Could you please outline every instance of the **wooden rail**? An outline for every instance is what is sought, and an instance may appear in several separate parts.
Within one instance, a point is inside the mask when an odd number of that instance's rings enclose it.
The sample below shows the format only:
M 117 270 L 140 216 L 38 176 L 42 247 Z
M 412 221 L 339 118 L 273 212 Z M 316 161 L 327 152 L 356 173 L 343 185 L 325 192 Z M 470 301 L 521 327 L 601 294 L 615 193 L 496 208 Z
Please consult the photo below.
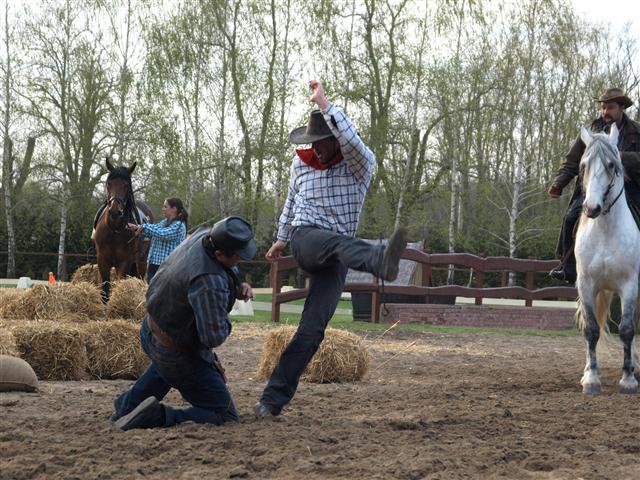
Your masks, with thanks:
M 421 275 L 420 285 L 384 285 L 384 293 L 412 295 L 422 297 L 423 303 L 429 303 L 429 297 L 442 295 L 475 298 L 475 305 L 482 305 L 482 298 L 525 299 L 525 306 L 531 307 L 533 300 L 554 299 L 560 298 L 574 300 L 577 296 L 577 289 L 565 286 L 535 288 L 535 273 L 540 272 L 547 272 L 559 264 L 557 260 L 518 259 L 506 257 L 481 257 L 466 253 L 442 254 L 430 254 L 420 250 L 406 249 L 401 258 L 417 262 Z M 281 292 L 281 273 L 299 267 L 292 256 L 281 258 L 271 263 L 270 280 L 273 291 L 272 300 L 272 321 L 278 322 L 280 318 L 280 304 L 307 297 L 308 289 L 304 288 Z M 456 285 L 432 286 L 434 268 L 450 265 L 473 269 L 476 277 L 475 288 Z M 379 322 L 381 293 L 383 288 L 375 276 L 372 283 L 347 283 L 344 288 L 344 292 L 366 292 L 372 294 L 371 314 L 373 322 Z M 491 272 L 516 272 L 525 273 L 525 286 L 484 287 L 485 274 Z

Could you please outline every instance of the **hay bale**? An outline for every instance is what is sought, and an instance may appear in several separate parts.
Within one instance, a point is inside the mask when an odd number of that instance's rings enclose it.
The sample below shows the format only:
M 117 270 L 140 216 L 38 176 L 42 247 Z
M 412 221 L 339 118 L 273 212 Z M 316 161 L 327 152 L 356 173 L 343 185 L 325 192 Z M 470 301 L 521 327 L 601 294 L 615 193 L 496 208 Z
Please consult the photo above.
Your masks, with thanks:
M 120 319 L 106 322 L 96 322 L 85 324 L 81 328 L 85 335 L 88 361 L 87 369 L 90 375 L 99 379 L 135 379 L 149 366 L 149 359 L 142 349 L 140 343 L 139 327 L 126 320 Z
M 30 364 L 40 379 L 57 380 L 79 380 L 85 377 L 85 373 L 87 366 L 87 354 L 85 346 L 85 339 L 82 333 L 76 325 L 45 321 L 40 322 L 31 322 L 16 326 L 13 333 L 19 356 Z
M 70 282 L 74 284 L 82 282 L 91 283 L 97 286 L 101 286 L 101 279 L 97 264 L 86 264 L 79 267 L 73 274 Z M 110 271 L 110 282 L 115 280 L 119 277 L 116 270 L 113 266 Z
M 357 381 L 362 379 L 368 368 L 370 359 L 368 351 L 358 336 L 342 330 L 327 328 L 324 339 L 302 376 L 301 380 L 320 383 Z M 265 339 L 257 376 L 262 379 L 268 378 L 275 367 L 284 349 L 295 333 L 297 327 L 283 326 L 268 333 Z
M 127 277 L 113 283 L 107 308 L 107 316 L 110 318 L 123 318 L 135 321 L 140 324 L 146 312 L 146 299 L 147 285 L 145 281 L 141 279 L 132 277 Z
M 105 318 L 105 308 L 102 302 L 99 289 L 95 285 L 84 282 L 73 284 L 62 282 L 57 282 L 53 285 L 38 284 L 27 290 L 13 305 L 11 311 L 5 311 L 5 318 L 35 320 L 52 320 L 78 322 L 101 319 Z
M 11 288 L 2 288 L 0 291 L 0 319 L 6 318 L 10 318 L 16 306 L 20 304 L 22 298 L 27 290 L 23 289 Z
M 14 356 L 18 356 L 18 352 L 15 341 L 13 332 L 16 327 L 25 323 L 21 320 L 0 319 L 0 354 Z
M 7 327 L 4 323 L 0 323 L 0 355 L 17 356 L 18 354 L 13 334 L 13 328 Z

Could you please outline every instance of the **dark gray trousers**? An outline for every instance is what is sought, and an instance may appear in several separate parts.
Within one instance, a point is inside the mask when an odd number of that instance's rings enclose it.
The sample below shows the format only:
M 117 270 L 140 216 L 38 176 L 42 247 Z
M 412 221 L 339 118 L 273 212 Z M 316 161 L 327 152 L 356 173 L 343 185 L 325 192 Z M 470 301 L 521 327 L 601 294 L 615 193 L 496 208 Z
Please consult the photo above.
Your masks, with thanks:
M 298 263 L 310 276 L 309 290 L 298 329 L 291 341 L 285 349 L 264 390 L 261 400 L 274 414 L 278 414 L 285 405 L 291 401 L 297 388 L 300 377 L 324 338 L 324 332 L 338 304 L 344 285 L 348 268 L 364 271 L 380 276 L 384 251 L 384 245 L 372 245 L 360 239 L 348 237 L 334 232 L 310 227 L 302 227 L 295 230 L 290 244 L 292 252 Z

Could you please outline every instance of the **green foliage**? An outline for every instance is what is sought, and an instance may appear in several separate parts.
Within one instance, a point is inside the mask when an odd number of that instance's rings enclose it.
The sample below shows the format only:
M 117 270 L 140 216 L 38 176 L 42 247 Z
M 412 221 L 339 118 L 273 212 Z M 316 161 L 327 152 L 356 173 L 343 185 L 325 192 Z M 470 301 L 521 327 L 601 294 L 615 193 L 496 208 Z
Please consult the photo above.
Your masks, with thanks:
M 158 216 L 165 197 L 180 196 L 190 210 L 190 228 L 238 212 L 253 219 L 261 256 L 271 243 L 286 190 L 293 147 L 287 142 L 287 132 L 305 122 L 309 109 L 306 82 L 312 75 L 323 79 L 329 99 L 346 111 L 378 160 L 357 233 L 366 238 L 386 237 L 398 222 L 408 225 L 412 240 L 423 240 L 432 253 L 453 250 L 477 253 L 552 258 L 565 201 L 549 201 L 544 192 L 580 127 L 598 112 L 592 97 L 611 84 L 629 87 L 633 98 L 640 98 L 634 79 L 633 38 L 603 31 L 577 18 L 569 3 L 553 0 L 498 4 L 487 1 L 378 1 L 324 0 L 311 4 L 295 0 L 272 2 L 230 0 L 166 2 L 102 0 L 95 2 L 64 2 L 36 8 L 10 26 L 19 34 L 23 81 L 12 84 L 25 104 L 20 122 L 8 122 L 20 138 L 38 132 L 36 155 L 41 168 L 34 170 L 15 207 L 18 250 L 56 252 L 63 183 L 70 192 L 66 252 L 83 253 L 90 249 L 91 222 L 102 195 L 104 155 L 111 154 L 121 163 L 139 162 L 134 177 L 137 198 L 147 200 Z M 18 258 L 18 270 L 36 275 L 55 268 L 55 257 L 46 260 Z M 257 282 L 267 282 L 264 267 L 250 273 Z M 6 221 L 0 222 L 0 240 L 6 245 Z

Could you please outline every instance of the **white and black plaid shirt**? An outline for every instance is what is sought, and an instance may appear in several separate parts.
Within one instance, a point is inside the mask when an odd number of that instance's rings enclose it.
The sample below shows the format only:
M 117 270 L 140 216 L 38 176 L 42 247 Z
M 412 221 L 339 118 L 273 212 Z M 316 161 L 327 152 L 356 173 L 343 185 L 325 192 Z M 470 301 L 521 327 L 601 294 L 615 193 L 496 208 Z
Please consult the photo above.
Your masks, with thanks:
M 312 226 L 334 231 L 351 237 L 355 236 L 362 208 L 376 162 L 374 153 L 364 144 L 346 115 L 332 104 L 322 113 L 328 126 L 339 142 L 343 160 L 337 164 L 325 170 L 318 170 L 306 164 L 296 155 L 293 160 L 287 199 L 280 217 L 277 238 L 284 241 L 289 241 L 294 228 L 301 226 Z

